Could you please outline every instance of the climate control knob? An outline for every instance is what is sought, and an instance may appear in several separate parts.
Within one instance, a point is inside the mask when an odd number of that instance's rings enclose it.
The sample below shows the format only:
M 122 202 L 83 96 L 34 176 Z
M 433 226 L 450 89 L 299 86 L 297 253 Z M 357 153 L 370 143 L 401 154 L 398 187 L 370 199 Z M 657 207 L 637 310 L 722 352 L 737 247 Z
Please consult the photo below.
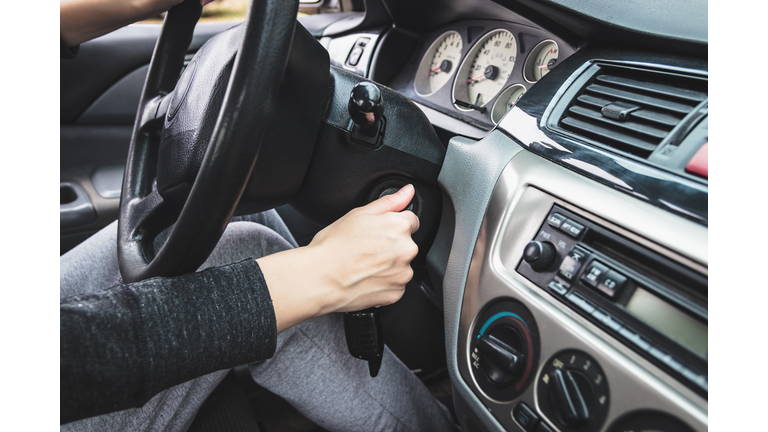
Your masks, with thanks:
M 487 335 L 480 335 L 477 339 L 477 347 L 483 356 L 483 368 L 490 380 L 496 384 L 505 385 L 512 383 L 519 372 L 525 360 L 525 355 L 520 351 L 524 350 L 522 339 L 514 328 L 508 325 L 500 325 Z
M 564 432 L 597 432 L 601 429 L 606 419 L 610 402 L 608 383 L 603 371 L 595 359 L 586 353 L 578 350 L 566 350 L 557 354 L 545 363 L 539 378 L 537 389 L 537 399 L 543 415 L 550 419 L 554 425 Z
M 554 264 L 557 254 L 554 245 L 548 242 L 542 242 L 533 240 L 527 244 L 523 252 L 523 258 L 531 267 L 535 272 L 542 272 L 550 268 Z
M 560 419 L 566 426 L 577 427 L 587 423 L 590 418 L 590 408 L 587 404 L 592 402 L 592 392 L 590 387 L 589 378 L 580 372 L 575 370 L 569 370 L 555 369 L 553 375 L 554 382 L 551 394 L 555 407 Z
M 469 365 L 475 383 L 482 392 L 492 399 L 500 401 L 511 401 L 522 395 L 535 378 L 535 372 L 538 364 L 539 342 L 537 325 L 530 311 L 522 304 L 513 300 L 504 299 L 489 306 L 477 316 L 469 342 Z

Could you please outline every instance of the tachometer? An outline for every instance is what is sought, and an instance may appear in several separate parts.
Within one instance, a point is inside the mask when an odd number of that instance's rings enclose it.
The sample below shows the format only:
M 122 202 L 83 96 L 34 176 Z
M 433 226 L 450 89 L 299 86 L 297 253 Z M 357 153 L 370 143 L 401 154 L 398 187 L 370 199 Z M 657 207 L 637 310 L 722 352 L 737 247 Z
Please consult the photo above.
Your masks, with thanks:
M 503 91 L 502 93 L 496 101 L 491 112 L 491 118 L 494 123 L 498 123 L 505 114 L 512 109 L 517 102 L 523 95 L 526 91 L 526 88 L 521 84 L 514 84 Z
M 517 46 L 515 38 L 508 30 L 499 29 L 490 32 L 478 41 L 464 60 L 457 74 L 453 89 L 453 98 L 461 104 L 455 104 L 457 109 L 467 111 L 485 106 L 502 90 L 512 72 L 516 60 Z
M 535 83 L 548 73 L 552 69 L 556 66 L 558 57 L 558 48 L 557 43 L 551 40 L 546 40 L 536 45 L 526 60 L 524 67 L 524 77 L 528 82 Z
M 455 31 L 449 31 L 437 38 L 429 48 L 422 59 L 417 71 L 414 82 L 414 86 L 416 93 L 422 96 L 428 96 L 436 92 L 446 84 L 454 73 L 461 57 L 461 53 L 463 45 L 462 39 L 459 33 Z

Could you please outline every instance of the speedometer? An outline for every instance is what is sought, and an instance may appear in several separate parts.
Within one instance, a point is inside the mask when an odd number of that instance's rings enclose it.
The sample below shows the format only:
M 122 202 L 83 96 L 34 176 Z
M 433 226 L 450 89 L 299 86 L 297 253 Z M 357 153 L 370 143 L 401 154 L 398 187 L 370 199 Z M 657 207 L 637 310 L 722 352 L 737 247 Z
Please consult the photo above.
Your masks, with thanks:
M 455 72 L 460 59 L 463 45 L 462 39 L 459 33 L 455 31 L 449 31 L 437 38 L 430 47 L 422 59 L 416 74 L 414 82 L 414 86 L 416 93 L 422 96 L 429 96 L 444 86 Z
M 512 72 L 516 60 L 517 46 L 515 38 L 508 30 L 498 29 L 488 33 L 472 48 L 459 69 L 453 86 L 453 97 L 456 108 L 465 111 L 480 108 L 489 103 L 503 88 Z

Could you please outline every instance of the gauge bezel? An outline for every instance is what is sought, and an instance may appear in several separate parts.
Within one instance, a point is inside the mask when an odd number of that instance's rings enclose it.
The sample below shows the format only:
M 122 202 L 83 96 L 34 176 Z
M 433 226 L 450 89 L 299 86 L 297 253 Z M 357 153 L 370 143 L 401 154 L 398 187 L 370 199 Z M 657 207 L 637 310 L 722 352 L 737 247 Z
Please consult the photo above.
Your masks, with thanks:
M 429 70 L 429 65 L 439 45 L 449 34 L 454 33 L 458 36 L 462 44 L 459 55 L 460 60 L 461 58 L 461 52 L 464 48 L 464 40 L 459 32 L 455 30 L 450 30 L 441 34 L 436 38 L 434 40 L 422 57 L 416 71 L 414 78 L 413 87 L 416 94 L 422 97 L 427 97 L 434 94 L 443 88 L 450 82 L 450 78 L 441 86 L 436 90 L 426 93 L 422 93 L 419 89 L 419 82 L 428 88 L 429 84 L 428 77 L 424 78 L 420 78 Z M 455 75 L 460 68 L 454 68 L 452 74 Z
M 483 44 L 494 34 L 498 32 L 506 32 L 510 34 L 515 44 L 515 61 L 511 68 L 510 76 L 508 76 L 504 84 L 508 82 L 517 64 L 518 48 L 519 47 L 518 40 L 512 31 L 503 27 L 497 27 L 487 32 L 475 42 L 464 58 L 455 74 L 451 93 L 452 103 L 457 110 L 465 112 L 475 111 L 470 108 L 463 108 L 452 102 L 457 100 L 456 95 L 457 86 L 458 82 L 458 78 L 467 63 L 470 59 L 474 60 Z M 487 106 L 492 100 L 498 96 L 501 91 L 499 91 L 486 103 L 482 107 Z M 464 88 L 468 90 L 466 84 L 464 82 Z
M 494 119 L 494 114 L 496 111 L 497 105 L 504 99 L 504 95 L 508 92 L 511 92 L 514 88 L 521 87 L 524 95 L 528 89 L 521 83 L 516 83 L 507 87 L 497 96 L 492 108 L 491 107 L 490 114 L 491 120 L 494 124 L 498 124 L 504 116 L 506 112 L 497 120 Z
M 560 56 L 560 47 L 557 42 L 551 39 L 547 39 L 538 43 L 530 52 L 525 61 L 523 68 L 522 74 L 525 81 L 531 84 L 536 84 L 539 80 L 533 80 L 529 79 L 529 69 L 531 71 L 530 75 L 532 75 L 532 68 L 531 64 L 540 51 L 541 46 L 547 43 L 554 43 L 558 51 L 558 61 Z

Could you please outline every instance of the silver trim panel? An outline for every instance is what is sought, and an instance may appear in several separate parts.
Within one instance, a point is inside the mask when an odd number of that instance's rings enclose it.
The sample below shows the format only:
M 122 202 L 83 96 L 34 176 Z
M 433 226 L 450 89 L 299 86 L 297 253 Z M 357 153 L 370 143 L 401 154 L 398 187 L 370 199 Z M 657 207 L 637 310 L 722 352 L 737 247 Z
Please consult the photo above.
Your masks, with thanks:
M 458 339 L 451 338 L 453 319 L 449 315 L 454 309 L 446 307 L 446 342 L 449 349 L 449 370 L 455 385 L 474 413 L 489 430 L 519 429 L 510 414 L 517 402 L 523 401 L 541 413 L 535 401 L 535 386 L 531 385 L 520 399 L 504 403 L 493 402 L 482 397 L 469 370 L 468 336 L 473 330 L 473 320 L 487 303 L 502 297 L 511 297 L 525 304 L 537 320 L 540 333 L 542 362 L 563 349 L 574 348 L 587 352 L 598 360 L 607 377 L 612 395 L 608 418 L 603 430 L 622 414 L 638 409 L 655 409 L 675 415 L 699 432 L 708 428 L 708 402 L 515 272 L 524 246 L 533 238 L 552 205 L 556 203 L 634 240 L 702 273 L 707 274 L 707 228 L 643 202 L 584 177 L 528 152 L 517 152 L 503 171 L 490 198 L 465 279 L 460 279 L 450 263 L 460 261 L 466 245 L 456 245 L 460 232 L 468 229 L 462 223 L 460 203 L 453 203 L 457 213 L 455 238 L 444 286 L 447 307 L 449 296 L 462 295 Z M 453 376 L 450 354 L 455 354 L 461 377 L 459 384 Z M 473 395 L 468 399 L 461 387 L 470 387 Z M 507 139 L 507 146 L 520 148 Z M 495 416 L 490 420 L 489 409 Z

